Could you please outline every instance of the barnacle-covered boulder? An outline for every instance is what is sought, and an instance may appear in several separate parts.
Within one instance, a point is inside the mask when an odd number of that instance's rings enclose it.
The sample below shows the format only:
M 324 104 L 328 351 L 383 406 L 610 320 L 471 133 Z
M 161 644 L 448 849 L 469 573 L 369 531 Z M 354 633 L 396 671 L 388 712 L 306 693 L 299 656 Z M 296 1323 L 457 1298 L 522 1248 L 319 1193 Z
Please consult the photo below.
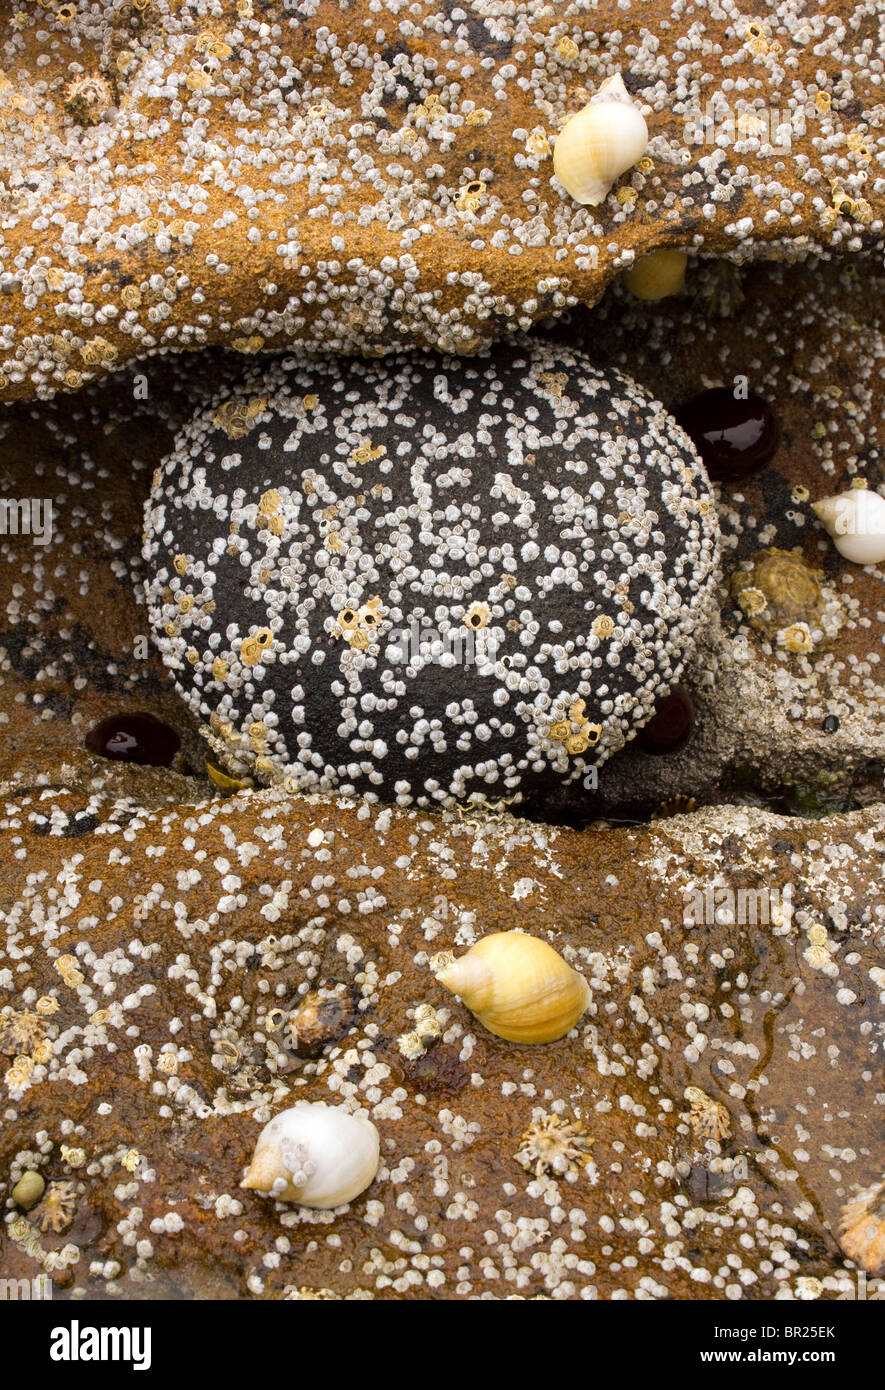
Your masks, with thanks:
M 223 343 L 242 353 L 293 348 L 375 353 L 413 344 L 462 354 L 578 302 L 595 303 L 609 281 L 654 249 L 796 258 L 830 245 L 853 251 L 881 244 L 885 206 L 885 129 L 878 55 L 885 44 L 882 9 L 866 0 L 828 0 L 825 13 L 781 0 L 758 17 L 702 0 L 684 15 L 667 3 L 571 3 L 403 0 L 219 0 L 95 0 L 91 3 L 5 6 L 0 25 L 0 126 L 4 155 L 0 193 L 0 394 L 42 398 L 153 355 Z M 569 119 L 618 73 L 649 130 L 649 149 L 594 208 L 577 202 L 554 175 L 555 142 Z
M 343 790 L 407 804 L 446 803 L 469 796 L 522 799 L 529 791 L 576 778 L 625 742 L 677 678 L 715 597 L 717 527 L 707 476 L 687 437 L 643 388 L 618 372 L 603 376 L 584 356 L 562 349 L 512 347 L 472 361 L 405 356 L 384 364 L 275 364 L 196 417 L 156 475 L 146 511 L 149 615 L 164 659 L 194 713 L 207 722 L 214 751 L 230 771 L 299 790 Z

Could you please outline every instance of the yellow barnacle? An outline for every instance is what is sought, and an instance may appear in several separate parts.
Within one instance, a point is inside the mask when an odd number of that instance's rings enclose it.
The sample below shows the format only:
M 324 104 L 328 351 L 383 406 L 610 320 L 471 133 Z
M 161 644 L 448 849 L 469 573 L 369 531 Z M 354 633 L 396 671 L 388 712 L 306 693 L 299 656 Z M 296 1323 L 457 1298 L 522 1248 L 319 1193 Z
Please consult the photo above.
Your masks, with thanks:
M 601 615 L 594 619 L 591 628 L 593 635 L 599 638 L 606 638 L 612 635 L 615 629 L 615 625 L 613 619 L 607 615 Z
M 359 464 L 363 464 L 374 460 L 383 456 L 386 452 L 386 448 L 383 444 L 374 448 L 370 439 L 367 443 L 354 449 L 350 455 L 351 461 Z
M 525 147 L 528 154 L 539 158 L 543 158 L 548 156 L 550 152 L 550 145 L 547 137 L 543 130 L 537 129 L 530 133 L 526 141 Z
M 567 36 L 562 36 L 555 47 L 560 57 L 567 61 L 574 60 L 578 55 L 580 50 L 577 43 L 571 38 Z
M 342 631 L 346 633 L 355 630 L 359 625 L 359 614 L 357 610 L 351 607 L 346 607 L 340 611 L 337 617 L 337 621 Z
M 579 755 L 586 751 L 590 745 L 588 739 L 582 731 L 581 733 L 570 735 L 565 741 L 565 747 L 567 752 L 571 755 Z
M 366 632 L 361 629 L 357 629 L 349 638 L 350 646 L 357 650 L 363 651 L 368 649 L 369 643 L 369 638 Z
M 479 631 L 487 626 L 491 613 L 489 606 L 481 602 L 476 602 L 466 612 L 463 619 L 464 625 L 473 631 Z
M 218 681 L 224 681 L 228 673 L 228 663 L 223 657 L 216 657 L 213 661 L 211 669 L 213 678 Z
M 738 603 L 744 613 L 749 617 L 762 613 L 767 606 L 767 597 L 760 589 L 750 586 L 742 590 L 738 597 Z
M 460 210 L 465 211 L 476 212 L 481 204 L 482 198 L 486 190 L 486 184 L 481 180 L 474 180 L 465 185 L 456 200 L 456 207 Z
M 805 622 L 797 622 L 778 632 L 778 641 L 790 652 L 796 654 L 804 654 L 810 652 L 813 648 L 814 644 L 810 629 Z
M 259 510 L 262 515 L 267 516 L 273 515 L 281 507 L 282 499 L 280 494 L 274 487 L 263 493 L 259 501 Z
M 370 629 L 375 628 L 380 620 L 381 614 L 382 601 L 380 597 L 376 596 L 365 603 L 359 612 L 359 620 L 362 627 Z
M 304 396 L 301 403 L 304 410 L 309 412 L 317 408 L 320 400 L 316 394 L 311 393 Z
M 244 639 L 241 645 L 240 653 L 242 662 L 248 666 L 253 666 L 259 663 L 264 652 L 270 648 L 273 638 L 271 631 L 267 628 L 261 628 L 253 635 Z
M 491 113 L 488 109 L 482 108 L 475 108 L 465 118 L 466 124 L 470 126 L 485 126 L 491 118 Z
M 552 739 L 563 742 L 571 736 L 571 725 L 566 721 L 557 721 L 551 727 L 549 732 Z

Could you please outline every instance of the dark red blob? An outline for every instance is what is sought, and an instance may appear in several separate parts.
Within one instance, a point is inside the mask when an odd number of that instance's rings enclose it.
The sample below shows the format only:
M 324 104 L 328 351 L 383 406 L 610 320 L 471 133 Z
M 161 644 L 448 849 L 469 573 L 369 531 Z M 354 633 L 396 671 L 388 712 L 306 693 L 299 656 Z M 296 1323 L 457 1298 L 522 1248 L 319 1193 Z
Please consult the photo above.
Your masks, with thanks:
M 720 482 L 741 479 L 759 471 L 771 461 L 780 440 L 780 430 L 776 416 L 770 404 L 754 393 L 749 393 L 746 399 L 735 398 L 732 388 L 720 387 L 701 392 L 675 412 L 675 418 L 691 438 L 702 458 L 711 479 Z
M 678 684 L 661 702 L 652 718 L 637 734 L 637 743 L 647 753 L 656 755 L 676 752 L 686 744 L 694 727 L 695 715 L 693 702 L 686 688 Z
M 151 714 L 136 713 L 109 716 L 93 727 L 86 736 L 85 743 L 89 750 L 107 759 L 152 766 L 169 766 L 180 747 L 180 738 L 174 730 Z

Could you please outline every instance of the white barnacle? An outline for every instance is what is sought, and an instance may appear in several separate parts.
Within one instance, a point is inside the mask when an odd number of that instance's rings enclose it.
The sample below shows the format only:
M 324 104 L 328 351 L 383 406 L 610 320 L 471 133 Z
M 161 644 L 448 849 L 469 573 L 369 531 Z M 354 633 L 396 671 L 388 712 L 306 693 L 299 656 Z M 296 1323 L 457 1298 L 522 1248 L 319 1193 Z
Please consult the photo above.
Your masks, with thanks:
M 555 174 L 570 196 L 583 205 L 596 206 L 601 203 L 619 176 L 635 165 L 645 152 L 649 138 L 646 122 L 627 90 L 619 73 L 605 80 L 587 105 L 567 121 L 556 140 L 553 159 Z

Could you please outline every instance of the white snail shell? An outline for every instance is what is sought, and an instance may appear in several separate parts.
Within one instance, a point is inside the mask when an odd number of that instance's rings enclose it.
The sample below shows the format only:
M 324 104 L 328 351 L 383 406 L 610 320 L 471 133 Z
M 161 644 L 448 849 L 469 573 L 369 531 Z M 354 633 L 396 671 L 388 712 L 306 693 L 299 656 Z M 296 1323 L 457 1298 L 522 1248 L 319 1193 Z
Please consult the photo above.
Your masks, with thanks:
M 617 74 L 603 82 L 588 104 L 566 122 L 556 140 L 553 158 L 554 172 L 566 191 L 580 204 L 594 206 L 601 203 L 618 177 L 635 164 L 644 154 L 649 138 L 646 122 L 627 91 L 621 75 Z
M 863 565 L 885 562 L 885 497 L 867 488 L 852 488 L 843 493 L 822 499 L 814 503 L 814 510 L 831 536 L 838 551 L 848 560 Z
M 322 1102 L 300 1102 L 271 1119 L 259 1135 L 252 1161 L 240 1186 L 270 1195 L 278 1200 L 296 1202 L 313 1208 L 330 1209 L 349 1203 L 370 1185 L 377 1173 L 380 1156 L 379 1135 L 372 1122 Z

